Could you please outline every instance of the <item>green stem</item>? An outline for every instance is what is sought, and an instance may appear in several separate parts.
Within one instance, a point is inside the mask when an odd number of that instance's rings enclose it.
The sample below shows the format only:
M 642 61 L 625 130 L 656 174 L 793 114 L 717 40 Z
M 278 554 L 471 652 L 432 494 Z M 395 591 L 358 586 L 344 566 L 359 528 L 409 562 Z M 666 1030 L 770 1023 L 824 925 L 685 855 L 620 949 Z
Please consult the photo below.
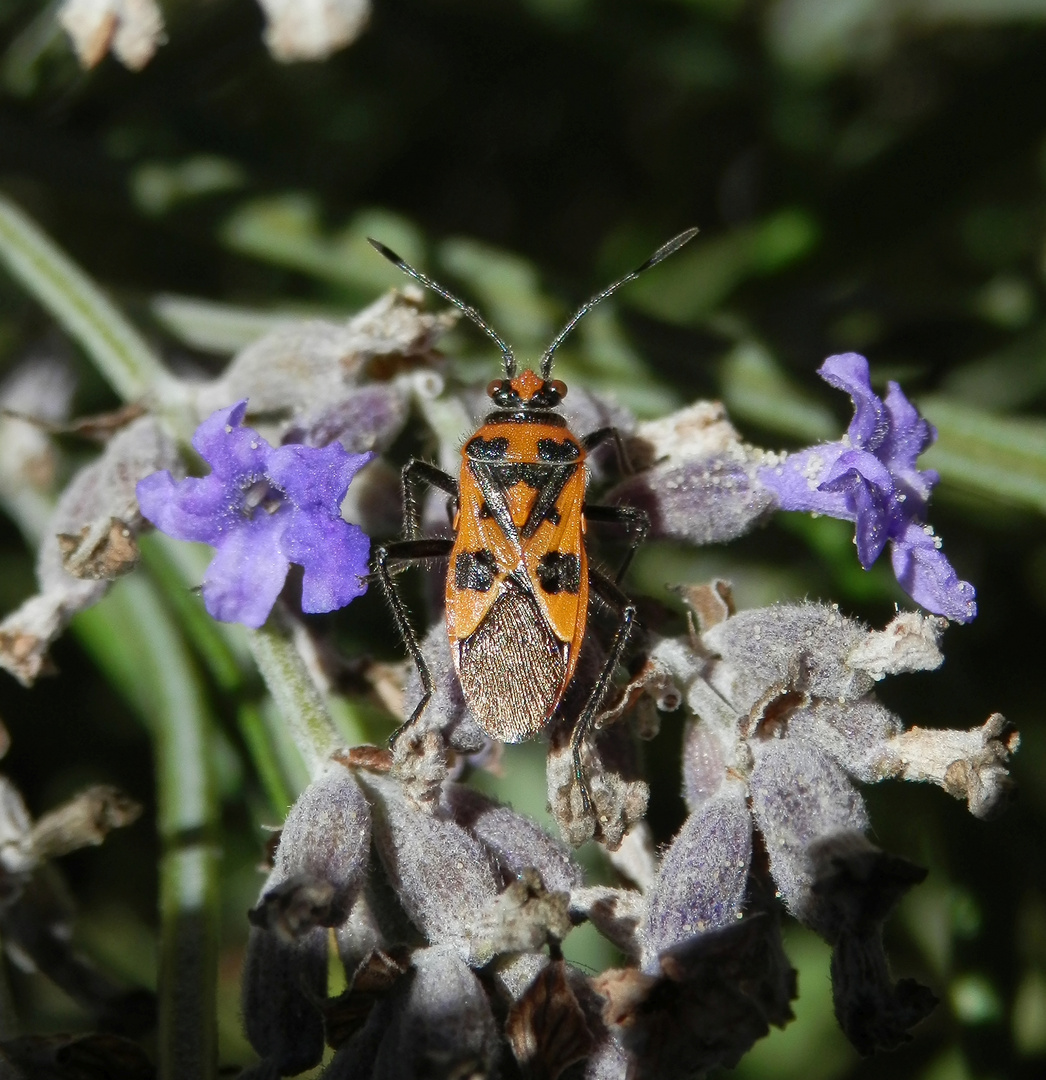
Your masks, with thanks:
M 270 810 L 282 819 L 295 798 L 286 780 L 277 754 L 272 745 L 260 710 L 253 704 L 243 703 L 238 710 L 238 726 L 268 799 Z
M 342 743 L 323 697 L 309 673 L 288 631 L 278 624 L 278 618 L 274 616 L 261 629 L 249 633 L 250 646 L 256 662 L 296 744 L 301 752 L 311 776 L 317 775 Z
M 160 864 L 159 1078 L 166 1080 L 214 1077 L 217 1057 L 216 996 L 219 891 L 217 837 L 219 808 L 210 767 L 211 755 L 210 722 L 204 692 L 189 653 L 153 583 L 141 574 L 123 581 L 102 604 L 78 616 L 77 623 L 89 625 L 98 619 L 132 627 L 137 686 L 149 686 L 149 695 L 136 698 L 151 726 L 156 754 L 158 825 L 163 849 Z M 125 663 L 126 636 L 94 633 L 85 638 L 101 667 L 118 672 Z
M 170 390 L 174 383 L 157 356 L 138 332 L 102 291 L 20 208 L 0 194 L 0 257 L 15 278 L 57 319 L 76 342 L 80 344 L 112 387 L 124 400 L 133 401 L 161 389 Z

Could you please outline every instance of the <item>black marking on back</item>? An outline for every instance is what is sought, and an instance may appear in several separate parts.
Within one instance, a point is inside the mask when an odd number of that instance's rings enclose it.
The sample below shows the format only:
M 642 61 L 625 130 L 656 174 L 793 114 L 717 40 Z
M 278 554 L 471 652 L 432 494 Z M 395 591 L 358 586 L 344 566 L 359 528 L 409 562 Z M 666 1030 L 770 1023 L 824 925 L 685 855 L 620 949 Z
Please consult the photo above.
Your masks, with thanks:
M 466 453 L 470 458 L 485 461 L 499 461 L 504 459 L 509 443 L 509 438 L 501 436 L 488 439 L 476 434 L 467 444 L 465 448 Z
M 578 465 L 549 465 L 543 467 L 546 471 L 546 478 L 543 484 L 538 490 L 538 496 L 521 531 L 523 538 L 531 538 L 540 526 L 546 520 L 558 525 L 561 518 L 556 506 L 562 491 L 577 469 Z
M 496 577 L 497 562 L 493 552 L 488 549 L 482 549 L 475 552 L 460 552 L 455 560 L 454 571 L 454 584 L 457 589 L 483 592 L 487 592 L 493 587 Z
M 565 463 L 577 460 L 580 455 L 580 447 L 568 438 L 561 442 L 554 439 L 544 438 L 537 439 L 538 456 L 542 461 L 553 463 Z
M 552 410 L 533 410 L 522 409 L 513 411 L 498 410 L 487 414 L 484 420 L 485 424 L 517 423 L 526 424 L 540 423 L 542 426 L 567 427 L 567 421 L 563 416 Z
M 544 592 L 552 595 L 561 593 L 578 594 L 580 587 L 580 560 L 576 554 L 557 551 L 549 551 L 541 559 L 536 569 L 537 578 Z
M 575 464 L 516 463 L 496 464 L 469 460 L 469 466 L 483 494 L 489 515 L 493 517 L 506 536 L 517 539 L 521 536 L 528 539 L 534 535 L 541 524 L 548 520 L 558 525 L 560 518 L 556 505 L 562 490 L 579 466 Z M 511 518 L 506 495 L 507 490 L 518 483 L 524 483 L 539 493 L 525 523 L 518 531 Z
M 547 467 L 542 464 L 522 462 L 520 463 L 499 464 L 491 469 L 491 473 L 495 480 L 502 488 L 506 489 L 522 482 L 533 489 L 538 489 L 546 482 L 547 474 Z

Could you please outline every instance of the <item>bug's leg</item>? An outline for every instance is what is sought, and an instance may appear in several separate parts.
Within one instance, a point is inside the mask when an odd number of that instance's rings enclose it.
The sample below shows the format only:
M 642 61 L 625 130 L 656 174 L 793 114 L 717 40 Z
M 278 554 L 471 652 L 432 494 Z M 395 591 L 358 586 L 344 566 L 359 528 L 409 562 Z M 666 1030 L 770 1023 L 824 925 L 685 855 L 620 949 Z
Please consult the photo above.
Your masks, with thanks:
M 593 724 L 611 683 L 614 673 L 624 654 L 636 616 L 636 608 L 614 582 L 590 567 L 589 576 L 591 589 L 606 606 L 619 614 L 619 622 L 611 644 L 606 662 L 595 684 L 586 704 L 571 733 L 571 748 L 575 780 L 579 787 L 585 812 L 591 810 L 591 801 L 581 759 L 581 747 Z
M 581 439 L 582 445 L 587 452 L 608 441 L 612 441 L 619 472 L 625 476 L 633 475 L 634 470 L 618 429 L 612 426 L 608 426 L 592 431 Z
M 403 467 L 401 475 L 403 499 L 404 536 L 405 540 L 417 540 L 420 534 L 420 493 L 425 486 L 435 487 L 456 498 L 458 494 L 458 484 L 454 478 L 433 464 L 420 459 L 411 458 Z
M 394 745 L 402 733 L 412 726 L 422 714 L 432 694 L 432 679 L 410 620 L 406 605 L 395 584 L 389 567 L 390 563 L 406 564 L 438 558 L 448 558 L 453 547 L 453 541 L 449 539 L 431 538 L 397 541 L 379 547 L 374 553 L 374 573 L 381 585 L 394 619 L 397 629 L 406 648 L 417 668 L 423 691 L 421 699 L 409 719 L 394 732 L 390 739 L 390 745 Z
M 637 507 L 625 506 L 591 505 L 585 504 L 584 513 L 588 520 L 621 524 L 626 528 L 628 535 L 629 547 L 614 577 L 614 583 L 620 583 L 629 567 L 637 549 L 645 539 L 650 527 L 650 520 L 646 511 Z

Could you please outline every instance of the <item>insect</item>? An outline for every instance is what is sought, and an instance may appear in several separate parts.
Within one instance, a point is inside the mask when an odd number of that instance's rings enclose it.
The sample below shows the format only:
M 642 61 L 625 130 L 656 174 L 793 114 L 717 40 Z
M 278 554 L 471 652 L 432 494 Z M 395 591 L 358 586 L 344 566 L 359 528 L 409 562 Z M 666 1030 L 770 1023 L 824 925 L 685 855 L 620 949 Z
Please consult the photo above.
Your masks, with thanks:
M 393 735 L 394 740 L 418 720 L 432 695 L 432 679 L 389 567 L 440 558 L 450 560 L 446 582 L 446 624 L 455 668 L 468 706 L 485 733 L 502 742 L 519 742 L 538 733 L 550 722 L 574 676 L 587 627 L 590 604 L 596 599 L 617 616 L 617 625 L 605 663 L 571 732 L 573 771 L 586 811 L 590 805 L 580 752 L 627 645 L 637 611 L 618 585 L 649 528 L 646 512 L 633 507 L 586 504 L 586 455 L 601 443 L 613 441 L 620 463 L 626 461 L 618 430 L 607 426 L 578 438 L 557 410 L 568 388 L 550 375 L 556 350 L 588 310 L 682 247 L 699 231 L 691 228 L 664 244 L 647 261 L 591 298 L 576 312 L 544 352 L 537 372 L 528 368 L 519 375 L 513 351 L 476 311 L 372 238 L 369 242 L 380 254 L 458 308 L 496 344 L 501 351 L 504 375 L 487 386 L 494 408 L 464 444 L 458 480 L 426 461 L 411 458 L 402 471 L 404 539 L 377 548 L 373 564 L 400 634 L 418 670 L 424 692 L 410 719 Z M 585 540 L 587 521 L 617 523 L 627 530 L 630 544 L 613 580 L 588 562 Z M 452 539 L 420 536 L 420 495 L 426 485 L 442 490 L 456 500 Z

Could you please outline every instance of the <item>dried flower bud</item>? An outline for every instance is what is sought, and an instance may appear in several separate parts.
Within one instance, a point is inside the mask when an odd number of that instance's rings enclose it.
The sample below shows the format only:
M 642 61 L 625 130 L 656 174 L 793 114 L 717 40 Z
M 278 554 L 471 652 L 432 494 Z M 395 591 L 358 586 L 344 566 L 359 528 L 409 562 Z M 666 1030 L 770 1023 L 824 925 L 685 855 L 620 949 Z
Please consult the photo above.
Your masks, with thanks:
M 488 1076 L 495 1072 L 500 1049 L 497 1028 L 482 985 L 452 947 L 419 949 L 412 956 L 413 971 L 401 980 L 390 1002 L 391 1021 L 379 1047 L 371 1075 L 374 1080 L 450 1080 L 457 1077 Z
M 292 1075 L 314 1066 L 323 1058 L 324 1030 L 319 1005 L 326 997 L 328 966 L 328 930 L 317 926 L 292 941 L 265 928 L 252 927 L 249 935 L 242 982 L 242 1008 L 245 1032 L 251 1044 L 264 1061 L 258 1077 Z
M 551 837 L 532 820 L 464 785 L 449 783 L 444 788 L 443 795 L 447 809 L 456 822 L 466 828 L 489 848 L 510 875 L 519 877 L 528 867 L 537 870 L 546 889 L 550 891 L 569 891 L 582 885 L 583 871 L 565 847 Z
M 369 807 L 349 771 L 337 766 L 309 786 L 292 808 L 282 832 L 274 866 L 257 906 L 248 914 L 253 925 L 275 932 L 290 942 L 318 926 L 333 927 L 345 921 L 365 871 L 370 835 Z
M 877 931 L 907 890 L 924 880 L 926 871 L 902 858 L 882 852 L 859 831 L 834 832 L 811 844 L 809 850 L 813 876 L 812 895 L 810 907 L 815 927 L 826 940 L 833 944 L 845 933 L 865 935 Z
M 308 319 L 286 323 L 239 352 L 219 379 L 198 390 L 197 407 L 201 418 L 237 399 L 249 398 L 254 412 L 279 416 L 307 416 L 328 409 L 349 396 L 349 389 L 358 385 L 368 365 L 378 358 L 392 357 L 426 361 L 435 342 L 454 320 L 421 312 L 420 293 L 411 290 L 389 292 L 343 324 Z
M 845 660 L 865 639 L 868 629 L 855 620 L 846 618 L 834 606 L 807 604 L 781 605 L 744 611 L 709 629 L 702 637 L 706 647 L 725 661 L 722 684 L 716 680 L 715 685 L 739 711 L 750 711 L 774 689 L 799 688 L 811 696 L 836 700 L 863 696 L 872 689 L 873 679 L 869 674 L 849 667 Z
M 562 724 L 552 732 L 547 762 L 547 779 L 550 809 L 565 838 L 575 848 L 591 838 L 597 838 L 613 851 L 620 845 L 626 832 L 644 816 L 649 796 L 649 787 L 641 777 L 630 733 L 621 724 L 592 734 L 582 744 L 582 765 L 590 796 L 590 804 L 586 809 L 575 777 L 569 725 Z
M 925 1017 L 936 1004 L 936 998 L 927 988 L 908 978 L 894 982 L 890 976 L 882 941 L 882 924 L 905 892 L 926 877 L 925 870 L 895 856 L 881 852 L 858 832 L 837 833 L 811 845 L 810 854 L 814 868 L 813 903 L 817 929 L 834 947 L 831 967 L 835 1012 L 840 1025 L 859 1052 L 868 1054 L 879 1048 L 892 1049 L 909 1039 L 909 1029 Z
M 909 978 L 894 982 L 889 973 L 880 933 L 875 932 L 866 935 L 848 934 L 842 936 L 833 951 L 831 969 L 835 1013 L 840 1026 L 858 1051 L 866 1056 L 878 1049 L 893 1049 L 910 1039 L 909 1029 L 928 1015 L 937 1004 L 937 998 L 928 988 Z
M 742 444 L 719 402 L 698 402 L 662 419 L 640 423 L 629 450 L 647 468 L 615 487 L 609 497 L 612 501 L 643 508 L 651 518 L 651 536 L 686 540 L 698 544 L 721 542 L 741 536 L 773 512 L 774 497 L 756 478 L 757 468 L 766 463 L 764 453 Z
M 472 958 L 478 918 L 501 890 L 501 876 L 488 849 L 467 830 L 429 804 L 422 805 L 411 800 L 402 785 L 393 778 L 369 774 L 360 776 L 362 785 L 372 794 L 375 844 L 386 873 L 405 911 L 430 942 L 454 946 L 466 961 Z
M 257 1052 L 280 1075 L 299 1072 L 320 1062 L 324 1040 L 319 1004 L 327 992 L 328 927 L 344 922 L 361 884 L 367 865 L 370 841 L 370 809 L 352 773 L 334 763 L 307 788 L 292 807 L 282 831 L 274 865 L 257 906 L 251 913 L 252 926 L 243 978 L 243 1012 L 246 1033 Z
M 898 613 L 882 631 L 871 631 L 845 658 L 850 667 L 867 672 L 874 680 L 879 681 L 887 675 L 913 671 L 936 670 L 943 662 L 944 658 L 939 646 L 941 636 L 948 623 L 944 618 L 912 611 Z
M 591 981 L 595 990 L 605 999 L 603 1018 L 635 1063 L 635 1075 L 668 1080 L 688 1080 L 718 1066 L 732 1067 L 757 1039 L 768 1033 L 770 1024 L 782 1026 L 792 1017 L 790 1002 L 795 995 L 795 974 L 783 953 L 775 920 L 767 915 L 758 915 L 694 937 L 661 955 L 659 975 L 651 976 L 632 970 L 609 970 Z
M 642 950 L 642 971 L 652 974 L 659 970 L 659 954 L 698 934 L 731 924 L 740 913 L 752 854 L 752 825 L 743 785 L 733 780 L 692 812 L 663 858 L 658 876 L 648 898 L 648 909 L 639 933 Z
M 115 435 L 99 459 L 77 473 L 59 500 L 49 522 L 37 561 L 37 575 L 41 590 L 0 623 L 0 664 L 26 685 L 31 685 L 46 667 L 48 647 L 75 613 L 97 602 L 108 590 L 108 580 L 73 576 L 65 570 L 67 561 L 81 559 L 95 566 L 113 565 L 120 573 L 127 568 L 112 552 L 112 543 L 124 544 L 124 530 L 133 536 L 143 524 L 135 494 L 135 484 L 148 473 L 164 468 L 180 471 L 182 467 L 173 441 L 152 417 L 140 417 Z M 59 535 L 77 537 L 77 552 L 64 556 Z M 113 533 L 113 519 L 120 524 Z
M 98 785 L 82 792 L 63 805 L 43 815 L 32 828 L 27 840 L 36 858 L 42 860 L 66 854 L 86 846 L 99 846 L 112 829 L 126 826 L 134 822 L 141 815 L 142 806 L 114 787 L 106 785 Z
M 796 917 L 805 922 L 815 919 L 814 898 L 811 891 L 814 879 L 814 869 L 809 850 L 811 844 L 838 832 L 851 831 L 863 832 L 868 826 L 867 814 L 861 797 L 843 770 L 815 747 L 792 737 L 768 742 L 763 746 L 751 779 L 752 814 L 765 840 L 774 881 L 785 902 Z
M 1019 735 L 1001 714 L 995 713 L 980 727 L 965 731 L 912 728 L 899 734 L 882 748 L 877 764 L 880 774 L 936 783 L 954 797 L 966 799 L 970 812 L 981 818 L 991 818 L 1004 807 L 1013 789 L 1013 782 L 1006 767 L 1010 757 L 1019 748 Z

